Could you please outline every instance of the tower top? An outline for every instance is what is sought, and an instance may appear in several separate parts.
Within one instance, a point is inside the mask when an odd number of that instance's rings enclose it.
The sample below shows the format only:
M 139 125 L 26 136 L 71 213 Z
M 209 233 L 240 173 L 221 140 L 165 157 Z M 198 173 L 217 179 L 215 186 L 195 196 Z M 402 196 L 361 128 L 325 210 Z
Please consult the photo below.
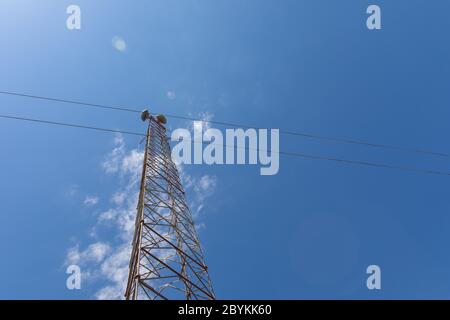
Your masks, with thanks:
M 142 111 L 141 114 L 141 120 L 145 122 L 146 120 L 150 119 L 150 115 L 151 116 L 149 111 L 146 109 Z
M 146 109 L 141 112 L 141 120 L 145 122 L 145 121 L 149 120 L 152 116 L 148 110 L 149 109 Z M 160 114 L 155 117 L 155 118 L 157 122 L 163 125 L 167 124 L 167 119 L 164 115 Z
M 164 115 L 160 114 L 156 116 L 156 120 L 160 123 L 164 125 L 167 124 L 167 119 Z

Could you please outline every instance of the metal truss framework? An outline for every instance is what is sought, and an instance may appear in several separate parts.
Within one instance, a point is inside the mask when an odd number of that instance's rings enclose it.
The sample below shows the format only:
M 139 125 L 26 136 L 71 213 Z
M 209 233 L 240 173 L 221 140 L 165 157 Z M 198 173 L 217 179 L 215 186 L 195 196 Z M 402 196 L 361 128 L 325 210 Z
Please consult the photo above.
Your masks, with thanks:
M 125 296 L 127 300 L 154 300 L 165 299 L 208 300 L 215 299 L 215 296 L 191 213 L 187 205 L 184 192 L 177 169 L 171 158 L 170 148 L 163 121 L 146 113 L 142 118 L 149 121 L 145 151 L 140 193 L 138 205 L 128 281 Z

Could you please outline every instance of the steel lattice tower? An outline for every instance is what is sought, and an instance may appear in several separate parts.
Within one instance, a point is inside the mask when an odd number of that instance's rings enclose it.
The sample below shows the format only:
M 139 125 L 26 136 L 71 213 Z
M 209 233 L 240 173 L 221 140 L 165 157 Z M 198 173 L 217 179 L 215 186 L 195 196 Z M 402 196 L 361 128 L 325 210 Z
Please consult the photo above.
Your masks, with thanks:
M 166 121 L 164 116 L 153 117 L 145 110 L 142 114 L 142 120 L 149 122 L 148 126 L 140 191 L 138 205 L 128 281 L 125 296 L 127 300 L 153 300 L 164 299 L 197 300 L 216 299 L 193 220 L 186 201 L 184 192 L 177 169 L 171 158 L 170 148 L 164 125 Z

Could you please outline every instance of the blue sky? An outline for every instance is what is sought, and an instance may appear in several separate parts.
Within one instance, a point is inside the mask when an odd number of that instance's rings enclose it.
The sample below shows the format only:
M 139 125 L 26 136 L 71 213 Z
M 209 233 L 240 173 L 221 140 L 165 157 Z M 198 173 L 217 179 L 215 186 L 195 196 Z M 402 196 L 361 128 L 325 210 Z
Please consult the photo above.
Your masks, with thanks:
M 219 121 L 232 121 L 267 128 L 275 128 L 445 152 L 449 152 L 449 103 L 450 45 L 448 38 L 450 4 L 446 1 L 396 1 L 228 0 L 94 1 L 4 0 L 0 5 L 0 89 L 17 92 L 153 110 L 175 114 L 197 116 L 206 114 Z M 281 156 L 279 175 L 261 177 L 257 166 L 184 166 L 183 173 L 193 211 L 203 206 L 196 218 L 202 226 L 199 230 L 217 297 L 225 299 L 380 298 L 450 298 L 450 256 L 446 247 L 450 240 L 449 178 Z M 142 147 L 138 138 L 1 120 L 0 211 L 0 298 L 93 299 L 101 293 L 113 295 L 121 278 L 123 235 L 132 206 L 134 167 Z M 101 111 L 16 97 L 0 96 L 0 113 L 143 132 L 146 128 L 136 115 Z M 449 159 L 281 136 L 281 150 L 450 171 Z M 65 264 L 71 251 L 76 256 L 90 280 L 82 282 L 82 291 L 66 290 Z M 365 27 L 366 9 L 369 4 L 381 5 L 383 30 L 372 32 Z M 82 30 L 69 32 L 66 27 L 66 7 L 77 3 L 82 9 Z M 366 289 L 366 268 L 375 263 L 382 269 L 382 290 L 376 292 Z M 111 43 L 118 36 L 127 43 L 124 51 L 117 50 Z M 190 126 L 187 122 L 168 119 L 171 129 Z M 127 194 L 122 201 L 113 195 Z

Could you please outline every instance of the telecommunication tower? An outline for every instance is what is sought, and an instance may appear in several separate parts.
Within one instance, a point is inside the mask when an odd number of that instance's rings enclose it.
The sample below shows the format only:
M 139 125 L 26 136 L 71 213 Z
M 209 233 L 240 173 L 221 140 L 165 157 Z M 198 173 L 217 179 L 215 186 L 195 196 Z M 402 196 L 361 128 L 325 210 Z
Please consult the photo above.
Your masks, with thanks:
M 176 167 L 171 158 L 171 153 L 165 126 L 167 120 L 162 114 L 155 117 L 146 110 L 141 115 L 142 121 L 148 121 L 148 125 L 140 190 L 137 211 L 128 280 L 125 296 L 126 300 L 156 300 L 165 299 L 192 300 L 214 300 L 215 296 L 193 219 L 186 202 L 185 193 Z

